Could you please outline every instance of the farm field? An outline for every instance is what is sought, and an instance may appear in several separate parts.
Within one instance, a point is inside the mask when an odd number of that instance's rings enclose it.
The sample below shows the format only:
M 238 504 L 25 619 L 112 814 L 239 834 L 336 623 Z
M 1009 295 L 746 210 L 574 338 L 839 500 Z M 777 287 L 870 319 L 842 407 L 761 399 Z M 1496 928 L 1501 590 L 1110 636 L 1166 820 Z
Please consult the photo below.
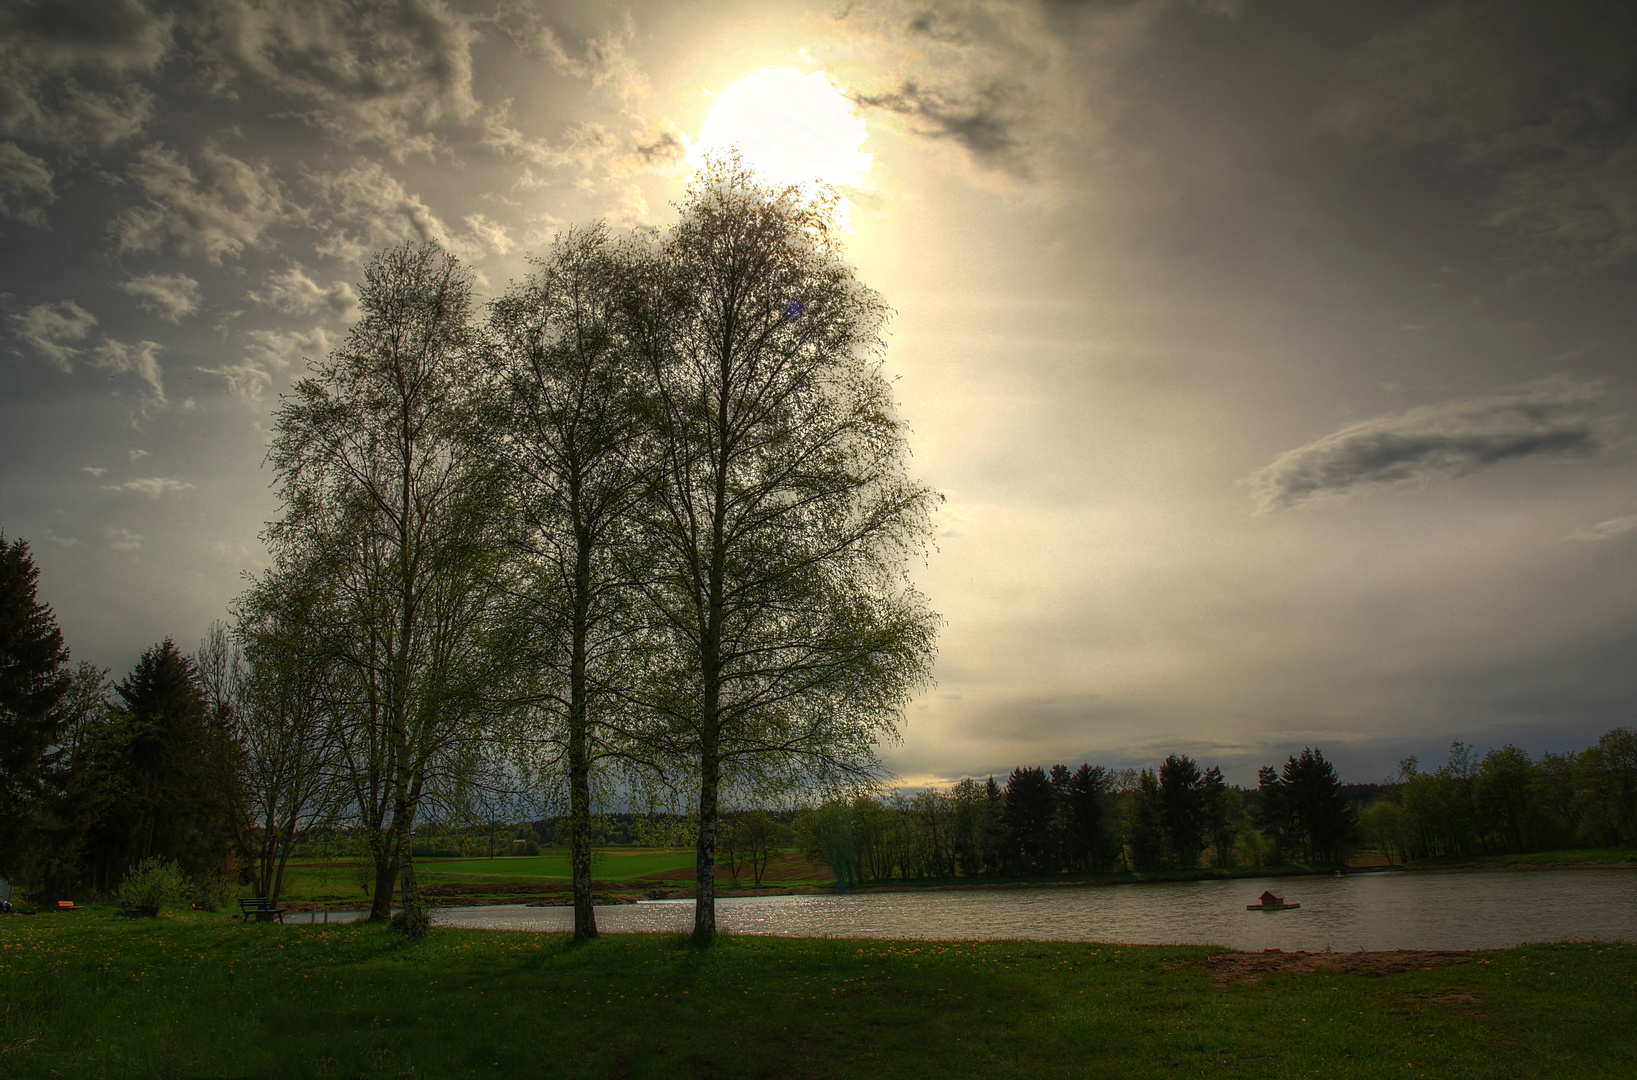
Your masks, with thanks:
M 1414 1077 L 1607 1077 L 1637 1074 L 1637 1030 L 1628 1021 L 1637 972 L 1637 946 L 1578 942 L 1485 953 L 1227 954 L 1213 948 L 1021 941 L 955 942 L 725 937 L 704 951 L 673 935 L 612 935 L 576 948 L 564 936 L 444 929 L 412 944 L 382 927 L 250 925 L 193 913 L 134 921 L 96 907 L 71 915 L 10 916 L 0 923 L 0 1076 L 481 1077 L 869 1076 L 1116 1077 L 1147 1075 Z
M 416 859 L 417 879 L 437 897 L 485 897 L 566 891 L 572 875 L 566 851 L 547 851 L 538 856 L 516 856 Z M 606 849 L 593 856 L 593 878 L 603 889 L 627 886 L 640 890 L 692 887 L 695 857 L 693 849 Z M 285 873 L 284 897 L 293 902 L 355 903 L 367 900 L 358 862 L 307 857 L 292 859 Z M 766 883 L 780 885 L 829 885 L 833 880 L 829 873 L 793 852 L 780 852 L 769 864 Z M 731 875 L 721 866 L 716 877 L 725 887 L 731 884 Z M 752 880 L 747 870 L 741 874 L 741 886 L 749 888 Z

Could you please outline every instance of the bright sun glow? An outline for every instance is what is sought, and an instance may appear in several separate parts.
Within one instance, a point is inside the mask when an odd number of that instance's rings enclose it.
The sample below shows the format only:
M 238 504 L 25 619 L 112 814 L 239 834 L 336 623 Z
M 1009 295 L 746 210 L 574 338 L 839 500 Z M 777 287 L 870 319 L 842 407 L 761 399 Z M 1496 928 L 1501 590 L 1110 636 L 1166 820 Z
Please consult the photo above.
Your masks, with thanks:
M 852 105 L 833 87 L 822 71 L 807 75 L 788 68 L 769 68 L 747 75 L 718 95 L 702 126 L 698 141 L 689 147 L 688 159 L 697 169 L 708 155 L 737 147 L 747 162 L 766 180 L 775 184 L 807 184 L 816 180 L 835 186 L 859 186 L 869 171 L 873 156 L 858 149 L 868 133 L 864 121 L 852 115 Z

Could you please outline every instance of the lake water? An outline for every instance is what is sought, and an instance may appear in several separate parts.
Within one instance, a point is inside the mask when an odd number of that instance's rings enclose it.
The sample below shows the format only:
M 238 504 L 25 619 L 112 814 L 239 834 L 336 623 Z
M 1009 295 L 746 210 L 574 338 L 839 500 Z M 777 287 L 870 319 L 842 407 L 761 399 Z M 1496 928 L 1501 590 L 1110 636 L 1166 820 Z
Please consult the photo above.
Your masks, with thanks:
M 718 898 L 718 926 L 732 933 L 873 938 L 1093 940 L 1152 944 L 1171 943 L 1215 944 L 1244 950 L 1487 949 L 1576 937 L 1637 942 L 1637 869 L 1612 868 L 1539 871 L 1447 871 L 1076 887 Z M 561 932 L 572 930 L 572 909 L 499 905 L 439 910 L 434 917 L 440 926 Z M 692 928 L 693 901 L 676 900 L 598 907 L 598 927 L 603 932 L 684 932 Z M 1275 912 L 1246 911 L 1265 888 L 1281 892 L 1300 909 Z

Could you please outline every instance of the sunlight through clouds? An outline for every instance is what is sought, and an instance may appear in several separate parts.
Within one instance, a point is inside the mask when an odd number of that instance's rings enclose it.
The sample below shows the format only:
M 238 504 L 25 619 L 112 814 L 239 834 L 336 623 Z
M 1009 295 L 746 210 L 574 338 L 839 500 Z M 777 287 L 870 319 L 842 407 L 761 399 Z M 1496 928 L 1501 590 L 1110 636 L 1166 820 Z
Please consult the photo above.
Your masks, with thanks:
M 746 76 L 719 93 L 700 130 L 699 139 L 688 146 L 687 161 L 698 169 L 708 156 L 736 149 L 763 178 L 774 184 L 810 185 L 816 182 L 840 188 L 861 186 L 865 181 L 874 157 L 858 149 L 868 134 L 865 122 L 853 115 L 851 103 L 837 91 L 822 71 L 806 75 L 788 68 L 767 68 Z

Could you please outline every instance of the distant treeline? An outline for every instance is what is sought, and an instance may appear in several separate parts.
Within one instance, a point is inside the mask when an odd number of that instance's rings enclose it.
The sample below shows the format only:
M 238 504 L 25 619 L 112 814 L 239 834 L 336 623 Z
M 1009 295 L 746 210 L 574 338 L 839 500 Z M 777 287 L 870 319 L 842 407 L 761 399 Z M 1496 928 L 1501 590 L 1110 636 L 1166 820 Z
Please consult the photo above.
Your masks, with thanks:
M 1581 753 L 1544 753 L 1537 759 L 1510 743 L 1479 757 L 1473 747 L 1456 741 L 1443 767 L 1424 773 L 1413 755 L 1401 762 L 1398 783 L 1382 787 L 1380 796 L 1362 809 L 1360 820 L 1364 841 L 1395 860 L 1536 852 L 1571 847 L 1637 847 L 1637 729 L 1614 728 Z

